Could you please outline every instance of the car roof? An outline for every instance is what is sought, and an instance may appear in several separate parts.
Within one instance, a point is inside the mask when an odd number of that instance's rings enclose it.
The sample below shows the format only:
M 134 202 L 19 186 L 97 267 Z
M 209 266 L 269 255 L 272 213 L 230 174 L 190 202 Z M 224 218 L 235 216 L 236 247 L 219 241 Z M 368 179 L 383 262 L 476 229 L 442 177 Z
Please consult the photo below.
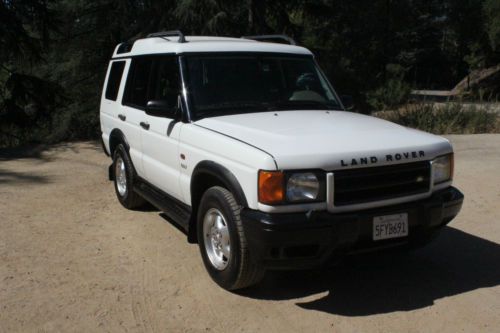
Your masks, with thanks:
M 242 38 L 221 37 L 207 36 L 185 36 L 185 42 L 179 42 L 179 37 L 175 36 L 173 37 L 152 37 L 136 40 L 125 52 L 120 49 L 123 44 L 117 46 L 113 54 L 113 58 L 128 57 L 140 55 L 172 53 L 176 54 L 204 52 L 257 52 L 284 53 L 304 55 L 313 55 L 308 49 L 299 46 L 268 42 L 263 42 Z

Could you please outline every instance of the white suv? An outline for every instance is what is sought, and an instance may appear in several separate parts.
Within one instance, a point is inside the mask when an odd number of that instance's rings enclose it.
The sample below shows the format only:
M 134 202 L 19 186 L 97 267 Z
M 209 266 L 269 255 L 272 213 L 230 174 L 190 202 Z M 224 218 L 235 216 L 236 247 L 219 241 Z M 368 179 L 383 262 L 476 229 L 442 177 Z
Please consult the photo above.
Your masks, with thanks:
M 257 36 L 245 38 L 185 37 L 179 30 L 152 34 L 146 38 L 118 45 L 111 59 L 103 91 L 100 112 L 102 138 L 105 150 L 114 160 L 108 172 L 114 182 L 118 201 L 127 208 L 135 208 L 147 201 L 159 208 L 186 231 L 189 242 L 198 242 L 205 266 L 214 281 L 224 288 L 233 290 L 257 283 L 268 269 L 301 269 L 325 264 L 336 255 L 398 246 L 411 247 L 424 244 L 457 215 L 462 205 L 463 195 L 451 185 L 453 172 L 453 149 L 446 139 L 371 117 L 346 111 L 334 90 L 318 66 L 311 52 L 303 47 L 262 41 L 276 39 L 281 36 Z

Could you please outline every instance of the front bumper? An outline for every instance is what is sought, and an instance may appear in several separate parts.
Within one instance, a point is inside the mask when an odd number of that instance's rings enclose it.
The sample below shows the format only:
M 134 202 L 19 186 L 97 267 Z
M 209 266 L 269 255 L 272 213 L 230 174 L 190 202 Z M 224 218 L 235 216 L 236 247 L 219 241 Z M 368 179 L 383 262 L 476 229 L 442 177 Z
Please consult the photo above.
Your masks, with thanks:
M 397 205 L 361 211 L 338 214 L 333 214 L 323 211 L 304 213 L 280 214 L 270 214 L 248 209 L 242 210 L 241 216 L 247 241 L 254 259 L 268 269 L 302 269 L 311 268 L 323 265 L 333 259 L 343 255 L 361 251 L 367 251 L 422 243 L 430 239 L 442 227 L 449 223 L 460 211 L 464 197 L 460 191 L 452 186 L 433 194 L 429 199 Z M 372 225 L 373 217 L 393 214 L 408 212 L 409 236 L 400 238 L 378 241 L 372 241 Z

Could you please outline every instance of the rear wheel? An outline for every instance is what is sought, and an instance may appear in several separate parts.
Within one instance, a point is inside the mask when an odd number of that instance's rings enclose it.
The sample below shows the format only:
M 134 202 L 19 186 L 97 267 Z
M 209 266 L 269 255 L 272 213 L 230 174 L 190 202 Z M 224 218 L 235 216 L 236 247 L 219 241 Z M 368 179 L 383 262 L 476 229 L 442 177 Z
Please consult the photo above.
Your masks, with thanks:
M 241 207 L 237 203 L 231 192 L 224 188 L 216 186 L 207 190 L 202 197 L 198 211 L 198 237 L 200 250 L 206 269 L 214 281 L 224 289 L 233 290 L 245 288 L 257 283 L 261 280 L 265 272 L 263 268 L 252 260 L 250 250 L 247 244 L 240 216 Z
M 145 200 L 132 190 L 135 175 L 131 160 L 122 144 L 119 144 L 114 151 L 113 164 L 114 178 L 115 192 L 120 203 L 127 209 L 135 209 L 145 204 Z

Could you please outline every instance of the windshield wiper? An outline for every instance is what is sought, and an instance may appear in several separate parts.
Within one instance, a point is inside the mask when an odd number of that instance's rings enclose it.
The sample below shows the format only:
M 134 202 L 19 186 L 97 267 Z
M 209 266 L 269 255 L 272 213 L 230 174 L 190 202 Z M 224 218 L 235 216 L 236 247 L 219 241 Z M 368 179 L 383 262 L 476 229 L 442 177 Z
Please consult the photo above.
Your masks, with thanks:
M 268 110 L 269 105 L 264 103 L 254 102 L 222 102 L 224 103 L 211 104 L 206 107 L 197 110 L 196 114 L 200 117 L 209 116 L 213 116 L 225 114 L 230 114 L 241 113 L 238 111 L 249 110 L 255 110 L 264 111 Z
M 272 111 L 291 110 L 299 108 L 303 109 L 306 108 L 312 108 L 316 110 L 326 109 L 327 110 L 333 110 L 341 107 L 337 104 L 317 101 L 311 101 L 299 100 L 297 101 L 280 101 L 272 103 L 262 102 L 227 102 L 211 104 L 201 109 L 196 110 L 196 117 L 199 119 L 207 117 L 212 117 L 226 115 L 245 113 L 245 111 L 256 111 L 261 112 Z
M 287 109 L 297 107 L 306 107 L 304 108 L 312 107 L 316 109 L 322 109 L 333 110 L 340 107 L 338 104 L 325 102 L 316 101 L 308 100 L 295 100 L 293 101 L 280 101 L 272 104 L 272 106 L 277 108 L 278 109 L 283 109 L 283 108 Z

